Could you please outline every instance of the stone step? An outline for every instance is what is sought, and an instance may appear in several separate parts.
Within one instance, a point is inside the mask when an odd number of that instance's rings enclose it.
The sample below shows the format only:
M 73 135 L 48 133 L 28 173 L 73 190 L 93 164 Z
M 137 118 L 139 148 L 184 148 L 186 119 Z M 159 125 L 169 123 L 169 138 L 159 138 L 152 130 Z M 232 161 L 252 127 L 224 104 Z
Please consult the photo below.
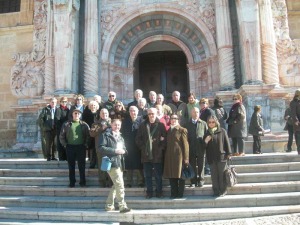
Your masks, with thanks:
M 300 204 L 300 192 L 292 192 L 290 193 L 277 193 L 255 194 L 231 195 L 227 195 L 224 197 L 202 196 L 186 196 L 180 199 L 169 199 L 168 197 L 161 199 L 156 198 L 146 199 L 143 197 L 126 197 L 125 200 L 129 207 L 136 209 L 176 209 L 199 208 L 229 208 L 246 207 L 269 206 L 295 205 Z M 26 207 L 47 208 L 63 208 L 86 209 L 103 209 L 105 205 L 106 197 L 67 197 L 29 196 L 0 196 L 0 205 L 6 207 L 21 207 L 28 208 Z
M 64 208 L 64 211 L 60 208 L 40 208 L 4 207 L 0 207 L 0 218 L 4 219 L 21 220 L 50 221 L 57 222 L 80 222 L 82 223 L 95 222 L 108 224 L 117 222 L 122 223 L 147 224 L 174 223 L 180 223 L 199 222 L 223 220 L 229 219 L 252 218 L 263 216 L 281 215 L 285 214 L 300 213 L 300 205 L 288 205 L 286 206 L 249 207 L 227 208 L 217 208 L 195 209 L 181 209 L 145 210 L 133 209 L 131 212 L 124 214 L 119 213 L 118 211 L 106 212 L 101 209 L 86 209 L 82 210 L 78 209 L 72 209 Z
M 49 196 L 58 197 L 62 196 L 67 197 L 83 196 L 92 197 L 107 196 L 111 188 L 90 187 L 80 188 L 82 187 L 69 188 L 65 186 L 54 186 L 50 187 L 32 186 L 24 186 L 4 185 L 0 185 L 0 192 L 2 196 L 16 196 L 20 195 L 25 196 Z M 278 182 L 256 183 L 247 183 L 243 184 L 239 183 L 235 186 L 231 188 L 228 188 L 228 194 L 232 195 L 249 194 L 273 193 L 296 192 L 300 192 L 300 181 L 288 181 L 284 182 Z M 213 194 L 211 185 L 206 184 L 202 187 L 190 187 L 186 184 L 185 193 L 186 196 L 192 196 L 196 195 L 205 196 Z M 145 188 L 125 188 L 126 196 L 145 196 Z M 166 195 L 170 192 L 170 187 L 164 185 L 163 190 Z
M 247 173 L 242 173 L 238 174 L 238 183 L 256 183 L 265 182 L 288 181 L 296 181 L 300 180 L 300 171 L 285 171 L 281 172 Z M 68 185 L 69 181 L 67 176 L 63 177 L 62 176 L 58 177 L 0 177 L 0 185 L 18 185 L 25 186 L 23 185 L 36 186 L 61 186 Z M 86 181 L 88 186 L 98 186 L 98 178 L 95 176 L 91 177 L 86 177 Z M 210 185 L 211 181 L 210 176 L 205 176 L 205 183 Z M 168 186 L 168 180 L 163 178 L 163 184 Z M 79 181 L 79 177 L 77 176 L 77 180 Z
M 38 177 L 43 176 L 41 177 L 52 176 L 58 177 L 61 176 L 68 176 L 68 169 L 66 168 L 47 168 L 25 169 L 27 170 L 21 169 L 4 169 L 0 168 L 0 176 L 5 177 L 15 177 L 20 176 L 24 177 L 33 176 Z M 293 171 L 299 171 L 300 169 L 300 162 L 293 162 L 289 163 L 278 163 L 258 164 L 236 165 L 235 165 L 237 173 L 256 172 L 270 172 Z M 90 177 L 94 176 L 98 176 L 98 170 L 96 169 L 86 169 L 86 176 Z M 76 170 L 77 175 L 78 174 L 78 170 Z

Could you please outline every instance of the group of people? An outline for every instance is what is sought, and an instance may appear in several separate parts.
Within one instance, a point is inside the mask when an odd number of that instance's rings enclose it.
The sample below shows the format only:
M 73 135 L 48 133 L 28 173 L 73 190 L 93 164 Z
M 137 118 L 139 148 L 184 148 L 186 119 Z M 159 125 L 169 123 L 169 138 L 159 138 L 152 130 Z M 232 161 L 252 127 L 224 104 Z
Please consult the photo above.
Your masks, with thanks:
M 75 96 L 73 105 L 68 107 L 68 101 L 67 97 L 61 97 L 59 106 L 57 108 L 57 98 L 51 98 L 49 105 L 43 108 L 39 116 L 39 123 L 42 134 L 42 145 L 44 156 L 47 161 L 56 160 L 55 155 L 57 148 L 59 161 L 67 160 L 69 168 L 69 187 L 74 187 L 76 182 L 75 175 L 75 163 L 77 159 L 80 176 L 80 187 L 86 186 L 85 170 L 86 154 L 87 150 L 91 168 L 98 167 L 100 187 L 112 187 L 107 199 L 105 209 L 109 211 L 115 209 L 114 202 L 116 198 L 121 213 L 130 211 L 125 202 L 125 187 L 146 186 L 146 199 L 154 197 L 163 198 L 162 178 L 169 179 L 171 189 L 170 198 L 182 198 L 184 193 L 185 180 L 182 176 L 182 168 L 190 164 L 196 174 L 190 181 L 190 186 L 197 186 L 202 187 L 204 183 L 204 175 L 207 169 L 211 175 L 214 196 L 224 196 L 227 192 L 223 174 L 227 166 L 227 160 L 231 155 L 238 156 L 243 156 L 245 143 L 243 139 L 247 136 L 246 111 L 240 94 L 234 94 L 232 99 L 233 103 L 228 115 L 224 108 L 222 99 L 217 96 L 214 100 L 214 106 L 210 109 L 208 99 L 202 98 L 198 101 L 193 93 L 188 94 L 188 104 L 180 100 L 180 94 L 177 90 L 172 93 L 172 100 L 168 105 L 164 101 L 164 95 L 150 91 L 148 101 L 144 98 L 142 90 L 137 89 L 134 94 L 134 101 L 128 104 L 126 108 L 122 102 L 117 100 L 115 92 L 110 91 L 106 102 L 101 102 L 101 96 L 97 95 L 88 105 L 84 105 L 84 96 L 80 94 Z M 261 142 L 260 137 L 264 132 L 260 106 L 255 106 L 248 132 L 253 135 L 253 154 L 261 154 Z M 100 170 L 102 157 L 108 156 L 113 164 L 110 171 L 106 173 Z M 298 112 L 290 115 L 294 119 L 299 119 L 300 90 L 291 108 L 297 108 Z M 295 132 L 296 142 L 300 143 L 300 132 Z M 155 189 L 153 191 L 152 176 L 155 176 Z M 231 152 L 229 138 L 232 139 L 233 152 Z M 126 179 L 122 179 L 125 170 Z M 299 123 L 293 122 L 296 127 Z

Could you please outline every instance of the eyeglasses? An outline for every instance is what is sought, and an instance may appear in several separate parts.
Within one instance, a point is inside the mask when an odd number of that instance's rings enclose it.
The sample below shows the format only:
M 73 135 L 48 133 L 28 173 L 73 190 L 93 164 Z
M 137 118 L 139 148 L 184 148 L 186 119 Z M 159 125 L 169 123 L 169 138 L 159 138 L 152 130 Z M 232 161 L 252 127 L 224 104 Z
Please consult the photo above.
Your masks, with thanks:
M 178 118 L 177 118 L 172 117 L 169 119 L 178 120 Z
M 217 122 L 213 121 L 208 121 L 208 124 L 215 124 Z
M 109 95 L 109 97 L 115 97 L 115 95 Z
M 206 102 L 200 102 L 200 104 L 206 104 Z
M 83 100 L 81 98 L 79 98 L 75 100 L 79 101 L 77 100 Z
M 237 98 L 233 98 L 234 101 L 239 99 L 237 99 Z
M 115 107 L 121 107 L 121 105 L 115 105 Z
M 154 115 L 154 113 L 148 113 L 148 115 Z

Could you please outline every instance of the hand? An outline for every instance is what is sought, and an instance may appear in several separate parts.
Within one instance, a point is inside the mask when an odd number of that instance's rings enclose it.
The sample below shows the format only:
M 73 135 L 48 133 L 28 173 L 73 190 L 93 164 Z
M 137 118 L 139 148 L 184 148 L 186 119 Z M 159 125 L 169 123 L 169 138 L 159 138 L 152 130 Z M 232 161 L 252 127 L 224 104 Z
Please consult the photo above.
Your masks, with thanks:
M 160 137 L 160 141 L 164 141 L 165 138 L 162 136 Z
M 297 126 L 299 126 L 299 121 L 296 121 L 295 124 Z
M 211 139 L 212 141 L 212 137 L 210 135 L 205 138 L 205 143 L 207 144 Z
M 123 149 L 117 149 L 116 148 L 115 153 L 119 155 L 125 154 L 125 150 Z
M 189 160 L 184 160 L 184 164 L 187 165 L 189 164 Z

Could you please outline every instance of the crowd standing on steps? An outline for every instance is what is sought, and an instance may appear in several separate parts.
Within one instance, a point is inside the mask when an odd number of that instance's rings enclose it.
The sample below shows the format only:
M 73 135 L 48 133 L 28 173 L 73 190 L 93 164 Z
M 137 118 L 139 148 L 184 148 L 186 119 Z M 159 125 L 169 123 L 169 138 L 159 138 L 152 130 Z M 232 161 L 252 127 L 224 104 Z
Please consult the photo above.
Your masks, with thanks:
M 104 208 L 108 211 L 115 209 L 115 200 L 119 205 L 120 212 L 126 212 L 130 211 L 124 199 L 126 188 L 146 186 L 146 199 L 155 197 L 164 198 L 162 177 L 169 179 L 171 189 L 170 198 L 183 197 L 185 182 L 181 177 L 181 169 L 189 162 L 196 174 L 190 181 L 190 187 L 204 187 L 204 176 L 211 173 L 213 192 L 215 196 L 223 196 L 227 194 L 227 189 L 223 182 L 223 172 L 227 165 L 227 159 L 232 156 L 245 156 L 245 139 L 247 135 L 246 110 L 240 94 L 233 94 L 232 99 L 232 104 L 228 114 L 225 109 L 223 100 L 217 96 L 213 100 L 213 107 L 210 108 L 209 99 L 205 98 L 197 99 L 194 93 L 189 93 L 187 104 L 180 99 L 181 93 L 173 90 L 171 102 L 167 103 L 163 94 L 150 91 L 148 101 L 143 96 L 143 90 L 137 89 L 134 93 L 134 99 L 126 107 L 117 97 L 116 91 L 109 91 L 107 102 L 103 102 L 100 95 L 95 95 L 91 101 L 86 102 L 84 96 L 80 94 L 74 95 L 74 102 L 70 105 L 72 99 L 62 96 L 58 107 L 56 98 L 51 98 L 48 105 L 41 110 L 38 119 L 38 123 L 40 127 L 42 148 L 46 161 L 57 160 L 55 155 L 57 151 L 59 161 L 68 161 L 69 171 L 69 187 L 74 187 L 76 182 L 75 173 L 75 164 L 77 160 L 80 177 L 80 186 L 86 187 L 85 169 L 86 157 L 90 162 L 90 169 L 98 169 L 99 187 L 112 187 Z M 286 122 L 284 130 L 287 130 L 289 135 L 287 147 L 287 152 L 291 152 L 293 139 L 295 137 L 298 154 L 300 154 L 300 89 L 295 91 L 294 97 L 284 115 Z M 262 107 L 256 104 L 249 126 L 249 132 L 253 137 L 253 154 L 262 154 L 261 137 L 264 133 Z M 103 156 L 107 156 L 114 162 L 111 171 L 107 172 L 100 171 Z M 231 138 L 233 152 L 231 153 L 229 138 Z M 151 182 L 154 175 L 155 185 Z

